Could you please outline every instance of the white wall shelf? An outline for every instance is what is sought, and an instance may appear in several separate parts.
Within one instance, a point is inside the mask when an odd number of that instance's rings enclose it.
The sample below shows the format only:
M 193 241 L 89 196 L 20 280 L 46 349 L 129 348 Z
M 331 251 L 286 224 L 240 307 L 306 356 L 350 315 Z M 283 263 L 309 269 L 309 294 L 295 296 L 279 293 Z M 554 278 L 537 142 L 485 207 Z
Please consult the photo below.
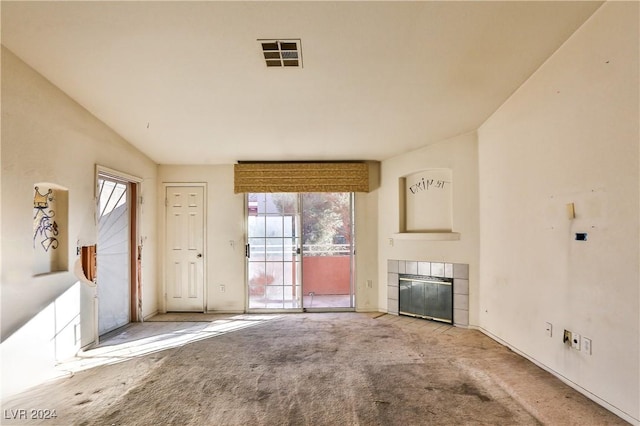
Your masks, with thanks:
M 455 241 L 460 240 L 461 233 L 456 232 L 403 232 L 399 233 L 396 233 L 391 236 L 395 239 L 406 240 L 416 240 L 439 241 Z

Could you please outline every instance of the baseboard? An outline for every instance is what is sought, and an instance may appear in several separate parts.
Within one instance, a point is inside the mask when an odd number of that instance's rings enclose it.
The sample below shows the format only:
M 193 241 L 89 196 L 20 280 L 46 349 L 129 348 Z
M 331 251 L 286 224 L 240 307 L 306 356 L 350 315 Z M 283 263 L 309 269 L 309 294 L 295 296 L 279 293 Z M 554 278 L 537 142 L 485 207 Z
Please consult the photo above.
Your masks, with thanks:
M 153 312 L 149 314 L 148 313 L 145 317 L 144 315 L 142 321 L 143 322 L 154 316 L 158 314 L 160 312 L 157 310 Z
M 76 357 L 78 353 L 86 352 L 88 350 L 92 349 L 97 346 L 97 342 L 95 340 L 82 347 L 76 352 Z
M 469 325 L 468 328 L 479 331 L 489 337 L 493 340 L 508 348 L 559 379 L 564 383 L 585 396 L 599 405 L 610 411 L 624 420 L 636 426 L 640 426 L 640 420 L 614 406 L 566 377 L 517 348 L 482 327 Z

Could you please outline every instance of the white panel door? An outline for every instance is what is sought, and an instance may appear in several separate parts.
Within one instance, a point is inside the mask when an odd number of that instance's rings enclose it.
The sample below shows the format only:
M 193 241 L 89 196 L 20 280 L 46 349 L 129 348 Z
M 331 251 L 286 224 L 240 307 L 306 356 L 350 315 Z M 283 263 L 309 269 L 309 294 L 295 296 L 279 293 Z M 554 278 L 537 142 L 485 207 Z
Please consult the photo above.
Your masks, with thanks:
M 166 268 L 165 273 L 166 287 L 166 311 L 180 311 L 203 312 L 204 308 L 204 188 L 199 186 L 180 186 L 178 187 L 167 187 L 166 192 Z

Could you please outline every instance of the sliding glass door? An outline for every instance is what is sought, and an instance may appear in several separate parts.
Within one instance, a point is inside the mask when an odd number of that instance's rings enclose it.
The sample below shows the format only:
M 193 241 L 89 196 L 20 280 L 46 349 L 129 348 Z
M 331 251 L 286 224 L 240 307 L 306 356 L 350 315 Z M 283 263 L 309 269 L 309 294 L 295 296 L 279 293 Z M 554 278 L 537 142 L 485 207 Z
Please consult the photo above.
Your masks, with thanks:
M 354 307 L 352 282 L 353 258 L 354 249 L 353 245 L 351 193 L 306 193 L 301 195 L 302 209 L 302 239 L 303 243 L 302 270 L 302 280 L 303 304 L 306 309 L 350 308 Z
M 246 248 L 249 303 L 249 309 L 301 309 L 301 254 L 299 200 L 296 194 L 286 193 L 274 193 L 266 194 L 249 193 L 247 197 L 247 229 L 248 243 Z
M 351 309 L 355 306 L 353 284 L 353 197 L 351 193 L 249 193 L 247 197 L 247 247 L 248 309 L 253 310 L 259 309 L 330 310 Z

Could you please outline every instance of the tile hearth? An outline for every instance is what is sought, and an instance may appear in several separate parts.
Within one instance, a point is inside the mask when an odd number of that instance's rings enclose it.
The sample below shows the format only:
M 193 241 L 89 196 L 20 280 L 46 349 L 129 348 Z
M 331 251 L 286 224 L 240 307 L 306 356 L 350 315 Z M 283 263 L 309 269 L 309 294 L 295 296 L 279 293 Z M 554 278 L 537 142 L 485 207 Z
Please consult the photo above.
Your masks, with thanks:
M 388 260 L 387 265 L 387 284 L 388 296 L 387 313 L 397 315 L 399 314 L 399 274 L 405 274 L 422 275 L 443 278 L 453 278 L 453 321 L 455 326 L 463 327 L 467 327 L 469 323 L 469 264 L 402 260 Z

